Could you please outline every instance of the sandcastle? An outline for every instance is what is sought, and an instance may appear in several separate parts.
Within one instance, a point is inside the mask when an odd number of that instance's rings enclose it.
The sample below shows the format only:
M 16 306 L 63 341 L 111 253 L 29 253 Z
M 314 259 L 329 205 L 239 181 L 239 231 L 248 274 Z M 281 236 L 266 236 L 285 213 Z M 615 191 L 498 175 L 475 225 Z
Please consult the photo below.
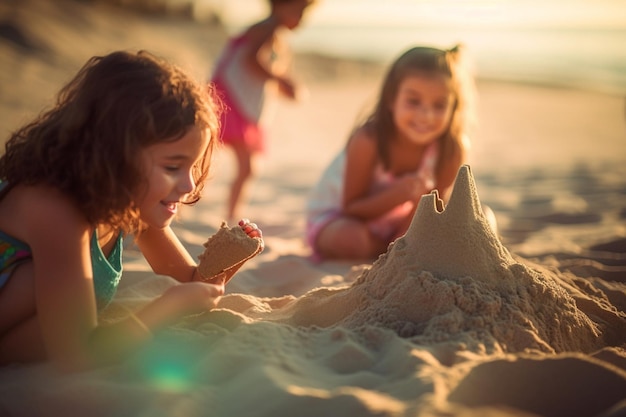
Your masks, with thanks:
M 277 313 L 275 320 L 299 326 L 340 326 L 355 328 L 372 325 L 388 328 L 418 344 L 430 345 L 445 343 L 455 348 L 487 353 L 536 351 L 550 353 L 569 351 L 589 352 L 607 345 L 603 332 L 606 327 L 626 329 L 626 320 L 621 313 L 603 307 L 601 301 L 580 293 L 557 272 L 538 266 L 532 266 L 512 256 L 499 240 L 485 218 L 470 167 L 466 165 L 459 170 L 449 203 L 444 210 L 436 192 L 422 197 L 411 225 L 406 234 L 398 239 L 370 266 L 365 268 L 351 286 L 342 288 L 322 288 L 311 291 Z M 592 314 L 586 314 L 576 304 L 586 300 Z

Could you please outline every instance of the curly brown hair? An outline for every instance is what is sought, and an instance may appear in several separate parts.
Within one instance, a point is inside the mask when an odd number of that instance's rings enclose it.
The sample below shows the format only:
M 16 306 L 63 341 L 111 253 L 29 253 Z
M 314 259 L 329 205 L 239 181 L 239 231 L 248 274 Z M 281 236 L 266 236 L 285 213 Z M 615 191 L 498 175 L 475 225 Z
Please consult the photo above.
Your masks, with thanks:
M 110 54 L 91 58 L 58 94 L 55 107 L 43 112 L 34 120 L 13 133 L 5 145 L 5 152 L 0 159 L 0 179 L 13 186 L 19 184 L 33 185 L 42 184 L 57 188 L 71 199 L 92 225 L 107 224 L 129 233 L 140 230 L 139 212 L 132 198 L 147 185 L 139 159 L 142 149 L 157 143 L 180 140 L 194 125 L 206 130 L 210 136 L 208 149 L 192 171 L 196 186 L 185 203 L 192 204 L 198 201 L 209 172 L 211 156 L 219 138 L 219 115 L 221 108 L 211 89 L 197 83 L 178 67 L 145 51 L 134 52 L 118 51 Z

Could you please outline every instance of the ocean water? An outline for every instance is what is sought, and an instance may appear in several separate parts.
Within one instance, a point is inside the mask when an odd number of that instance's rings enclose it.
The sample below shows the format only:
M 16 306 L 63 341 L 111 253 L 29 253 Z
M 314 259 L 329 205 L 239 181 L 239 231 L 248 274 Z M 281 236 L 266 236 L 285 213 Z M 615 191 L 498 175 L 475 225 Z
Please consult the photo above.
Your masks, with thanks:
M 388 63 L 409 47 L 416 45 L 428 45 L 446 48 L 458 43 L 466 44 L 469 59 L 478 78 L 531 83 L 587 89 L 622 96 L 626 95 L 626 22 L 623 28 L 563 28 L 483 27 L 459 28 L 438 26 L 434 27 L 399 25 L 380 26 L 350 25 L 319 25 L 304 26 L 292 35 L 291 43 L 297 51 L 321 53 L 341 57 L 370 59 Z
M 292 34 L 292 45 L 297 51 L 312 52 L 340 57 L 371 59 L 387 64 L 409 47 L 419 45 L 450 47 L 457 43 L 466 44 L 469 59 L 478 78 L 531 83 L 588 89 L 621 96 L 626 96 L 626 0 L 387 0 L 317 0 L 301 27 Z M 204 4 L 218 14 L 232 32 L 238 30 L 268 15 L 267 0 L 193 0 L 198 6 Z

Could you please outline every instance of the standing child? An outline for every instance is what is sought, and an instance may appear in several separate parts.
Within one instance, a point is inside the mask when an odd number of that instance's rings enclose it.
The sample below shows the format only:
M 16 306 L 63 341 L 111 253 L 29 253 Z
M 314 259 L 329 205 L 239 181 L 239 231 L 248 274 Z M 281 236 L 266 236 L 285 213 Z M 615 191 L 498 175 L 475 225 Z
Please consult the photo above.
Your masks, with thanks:
M 230 40 L 218 60 L 212 80 L 226 107 L 226 111 L 222 115 L 222 141 L 233 149 L 237 164 L 237 172 L 231 184 L 229 198 L 227 204 L 227 219 L 234 219 L 239 215 L 240 206 L 245 198 L 246 186 L 254 175 L 256 155 L 265 149 L 265 134 L 263 126 L 272 115 L 271 98 L 279 93 L 283 96 L 293 100 L 298 99 L 303 93 L 303 89 L 297 87 L 288 74 L 291 53 L 286 38 L 287 32 L 296 29 L 300 24 L 306 9 L 312 4 L 314 0 L 270 0 L 270 15 Z
M 170 225 L 182 204 L 194 204 L 199 199 L 218 137 L 218 118 L 216 107 L 206 89 L 194 82 L 179 69 L 147 53 L 114 52 L 106 56 L 92 58 L 61 91 L 54 107 L 14 133 L 7 142 L 0 166 L 0 364 L 49 360 L 68 370 L 82 369 L 119 360 L 148 340 L 153 332 L 185 316 L 214 308 L 224 290 L 225 273 L 217 282 L 201 283 L 195 262 L 174 234 Z M 134 232 L 137 244 L 155 273 L 170 276 L 184 284 L 173 286 L 129 318 L 111 325 L 98 325 L 98 314 L 112 299 L 121 276 L 122 264 L 122 237 Z M 239 225 L 251 236 L 260 237 L 261 233 L 253 224 L 242 221 Z
M 427 47 L 415 47 L 402 54 L 393 64 L 387 74 L 375 109 L 365 122 L 354 130 L 345 147 L 329 166 L 313 191 L 307 206 L 307 239 L 316 258 L 371 259 L 384 252 L 391 241 L 405 233 L 411 221 L 420 197 L 434 189 L 447 202 L 458 169 L 464 163 L 468 146 L 466 134 L 473 82 L 460 65 L 460 47 L 444 50 Z

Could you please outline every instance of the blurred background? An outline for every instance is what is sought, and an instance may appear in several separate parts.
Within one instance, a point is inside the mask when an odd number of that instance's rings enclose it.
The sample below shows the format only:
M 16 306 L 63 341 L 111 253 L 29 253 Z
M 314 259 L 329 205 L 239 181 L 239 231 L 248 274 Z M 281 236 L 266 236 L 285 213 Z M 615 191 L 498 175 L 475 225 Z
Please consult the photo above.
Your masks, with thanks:
M 290 35 L 296 79 L 307 85 L 311 97 L 302 103 L 280 103 L 262 173 L 252 190 L 249 217 L 261 220 L 268 235 L 277 234 L 301 237 L 303 226 L 303 208 L 307 192 L 326 164 L 343 145 L 356 120 L 374 103 L 385 67 L 406 48 L 418 44 L 448 48 L 459 42 L 465 43 L 478 83 L 478 125 L 472 133 L 472 169 L 477 179 L 481 199 L 495 209 L 504 239 L 511 244 L 523 241 L 540 229 L 551 231 L 540 238 L 559 247 L 565 233 L 558 225 L 589 227 L 595 235 L 626 234 L 626 6 L 625 0 L 317 0 L 300 28 Z M 267 15 L 267 0 L 0 0 L 0 141 L 52 103 L 55 94 L 90 57 L 121 49 L 147 49 L 177 63 L 202 82 L 207 80 L 228 37 Z M 210 190 L 203 201 L 202 223 L 219 224 L 233 166 L 228 153 L 216 162 Z M 555 233 L 546 224 L 557 225 Z
M 440 0 L 320 0 L 307 19 L 305 27 L 294 34 L 294 46 L 300 51 L 314 52 L 344 57 L 389 62 L 403 50 L 417 43 L 434 45 L 445 48 L 461 41 L 471 48 L 479 76 L 483 78 L 593 89 L 613 94 L 626 94 L 626 3 L 621 0 Z M 196 0 L 198 7 L 198 18 L 202 16 L 200 4 L 216 12 L 229 30 L 236 30 L 262 15 L 265 1 L 251 0 Z
M 379 62 L 389 62 L 401 51 L 417 43 L 446 47 L 462 41 L 472 49 L 480 76 L 484 78 L 593 89 L 613 94 L 626 94 L 626 3 L 621 0 L 454 0 L 319 0 L 309 14 L 303 27 L 293 35 L 293 45 L 300 52 L 318 53 L 337 57 L 363 59 Z M 110 0 L 114 3 L 155 11 L 159 10 L 188 15 L 197 21 L 220 21 L 229 33 L 238 31 L 266 14 L 268 1 L 264 0 Z
M 418 44 L 448 48 L 459 42 L 468 46 L 470 62 L 479 81 L 492 81 L 593 92 L 621 99 L 626 96 L 626 3 L 622 0 L 420 0 L 317 0 L 300 28 L 291 35 L 291 43 L 297 55 L 295 60 L 296 74 L 306 82 L 341 78 L 343 82 L 364 76 L 372 83 L 362 83 L 364 88 L 375 89 L 385 66 L 408 47 Z M 227 37 L 264 17 L 268 12 L 268 0 L 1 0 L 0 9 L 0 133 L 2 137 L 48 104 L 61 85 L 92 55 L 107 53 L 115 49 L 149 49 L 175 61 L 201 80 L 206 80 Z M 623 120 L 624 104 L 618 117 Z M 608 129 L 598 123 L 598 130 Z M 355 116 L 346 114 L 352 123 Z

